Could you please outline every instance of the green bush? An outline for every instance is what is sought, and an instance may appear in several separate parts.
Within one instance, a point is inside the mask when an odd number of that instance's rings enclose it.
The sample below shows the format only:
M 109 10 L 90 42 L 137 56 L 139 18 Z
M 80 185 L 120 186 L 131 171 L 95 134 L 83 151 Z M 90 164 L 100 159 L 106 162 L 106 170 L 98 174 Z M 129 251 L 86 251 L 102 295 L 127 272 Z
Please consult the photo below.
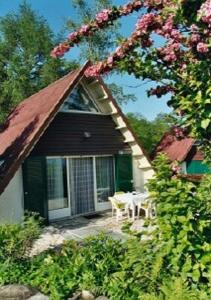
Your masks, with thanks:
M 10 224 L 0 225 L 0 262 L 8 259 L 14 260 L 23 258 L 31 249 L 34 240 L 38 238 L 40 234 L 40 222 L 36 215 L 30 217 L 26 217 L 22 223 L 18 224 Z
M 207 300 L 211 299 L 211 176 L 204 177 L 200 184 L 195 184 L 177 176 L 173 175 L 170 165 L 166 157 L 162 155 L 155 160 L 156 176 L 150 181 L 149 186 L 151 197 L 156 202 L 157 218 L 149 222 L 155 229 L 146 237 L 146 233 L 132 233 L 127 223 L 123 229 L 132 234 L 129 240 L 122 243 L 102 234 L 96 237 L 92 237 L 80 243 L 69 241 L 57 249 L 49 250 L 29 259 L 25 254 L 30 250 L 33 241 L 39 236 L 40 229 L 34 218 L 27 219 L 22 225 L 5 225 L 0 228 L 0 284 L 11 283 L 22 283 L 31 285 L 38 288 L 44 293 L 49 295 L 54 300 L 65 300 L 77 290 L 88 289 L 98 295 L 103 294 L 108 296 L 110 300 Z
M 109 278 L 111 274 L 121 269 L 121 262 L 124 256 L 125 250 L 123 246 L 120 242 L 116 241 L 109 237 L 102 234 L 96 237 L 93 237 L 86 240 L 81 244 L 71 241 L 64 244 L 61 248 L 56 251 L 52 250 L 46 252 L 36 257 L 31 260 L 31 266 L 26 276 L 22 277 L 22 282 L 32 285 L 41 289 L 41 291 L 47 294 L 50 294 L 52 299 L 65 299 L 78 289 L 88 289 L 98 294 L 104 293 L 106 290 L 106 283 L 109 282 Z
M 30 262 L 27 256 L 29 254 L 34 241 L 39 237 L 41 230 L 40 223 L 40 219 L 35 214 L 30 217 L 26 217 L 21 224 L 10 224 L 0 225 L 0 285 L 19 282 L 22 277 L 27 271 L 29 267 Z

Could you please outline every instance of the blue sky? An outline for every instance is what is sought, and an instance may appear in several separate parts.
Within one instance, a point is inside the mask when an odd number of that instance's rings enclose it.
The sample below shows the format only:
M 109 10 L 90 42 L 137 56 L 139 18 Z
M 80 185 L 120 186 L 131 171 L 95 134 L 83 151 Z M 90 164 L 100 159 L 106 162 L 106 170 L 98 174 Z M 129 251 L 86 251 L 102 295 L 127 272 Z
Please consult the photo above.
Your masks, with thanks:
M 138 97 L 138 101 L 134 103 L 132 102 L 123 107 L 123 112 L 131 112 L 140 113 L 148 119 L 152 120 L 158 113 L 163 112 L 171 112 L 166 103 L 169 97 L 158 99 L 155 97 L 148 98 L 146 94 L 146 90 L 152 85 L 148 84 L 144 84 L 140 80 L 136 80 L 134 77 L 126 75 L 114 75 L 107 81 L 111 82 L 115 82 L 120 85 L 123 86 L 125 93 L 133 93 Z M 27 2 L 31 4 L 32 8 L 36 10 L 39 14 L 45 17 L 53 31 L 57 33 L 59 32 L 63 25 L 65 20 L 69 17 L 74 18 L 74 10 L 71 4 L 71 0 L 28 0 Z M 16 12 L 20 3 L 23 2 L 20 0 L 0 0 L 0 16 L 4 16 L 6 14 L 11 11 Z M 137 19 L 137 15 L 132 15 L 122 20 L 122 24 L 121 33 L 127 35 L 131 33 L 134 25 Z M 68 58 L 75 58 L 78 54 L 77 48 L 68 54 Z M 113 0 L 114 4 L 120 5 L 126 2 L 126 0 Z M 135 87 L 137 88 L 131 88 L 131 86 Z

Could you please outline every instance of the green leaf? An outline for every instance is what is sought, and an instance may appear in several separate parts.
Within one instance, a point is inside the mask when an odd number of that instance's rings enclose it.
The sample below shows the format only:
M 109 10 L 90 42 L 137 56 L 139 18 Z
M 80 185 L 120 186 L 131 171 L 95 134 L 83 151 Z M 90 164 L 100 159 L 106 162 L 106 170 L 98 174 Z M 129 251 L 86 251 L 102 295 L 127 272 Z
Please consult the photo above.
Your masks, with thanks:
M 211 120 L 209 119 L 204 119 L 201 123 L 201 127 L 205 129 L 207 129 L 209 125 Z

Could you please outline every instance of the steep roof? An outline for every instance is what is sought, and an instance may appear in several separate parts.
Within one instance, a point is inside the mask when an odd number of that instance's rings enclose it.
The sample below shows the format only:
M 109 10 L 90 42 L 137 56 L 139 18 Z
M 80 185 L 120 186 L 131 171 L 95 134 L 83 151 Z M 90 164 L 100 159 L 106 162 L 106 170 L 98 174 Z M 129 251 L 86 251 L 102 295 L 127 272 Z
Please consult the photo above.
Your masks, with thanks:
M 55 116 L 62 103 L 70 92 L 81 78 L 88 63 L 81 68 L 77 69 L 43 89 L 21 102 L 11 113 L 5 123 L 0 133 L 0 194 L 1 194 L 21 164 L 28 155 L 38 140 Z
M 176 160 L 181 162 L 185 160 L 188 154 L 195 142 L 194 138 L 186 137 L 180 139 L 176 138 L 173 132 L 171 131 L 164 135 L 159 144 L 157 147 L 156 152 L 157 153 L 161 152 L 166 153 L 170 160 L 172 161 Z
M 56 115 L 63 102 L 82 78 L 86 69 L 91 64 L 88 62 L 82 67 L 72 72 L 21 102 L 13 111 L 9 116 L 0 132 L 0 194 L 2 193 L 12 178 L 19 167 L 30 153 Z M 119 107 L 100 77 L 98 79 L 108 93 L 109 98 L 112 104 L 117 110 L 119 117 L 120 115 L 127 125 L 127 127 L 135 139 L 142 152 L 145 153 L 145 159 L 151 168 L 150 160 L 147 156 L 142 146 L 127 122 L 126 118 Z

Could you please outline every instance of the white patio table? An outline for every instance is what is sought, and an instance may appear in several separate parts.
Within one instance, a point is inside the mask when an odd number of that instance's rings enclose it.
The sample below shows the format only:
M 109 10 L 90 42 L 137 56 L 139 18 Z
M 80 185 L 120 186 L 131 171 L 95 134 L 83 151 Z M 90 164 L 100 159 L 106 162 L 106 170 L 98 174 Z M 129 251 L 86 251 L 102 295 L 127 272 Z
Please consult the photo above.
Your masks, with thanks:
M 114 198 L 119 202 L 126 204 L 126 206 L 127 208 L 132 210 L 133 216 L 132 215 L 134 221 L 135 217 L 136 206 L 141 203 L 144 203 L 147 198 L 150 195 L 146 192 L 147 193 L 138 193 L 129 192 L 122 194 L 114 195 Z

